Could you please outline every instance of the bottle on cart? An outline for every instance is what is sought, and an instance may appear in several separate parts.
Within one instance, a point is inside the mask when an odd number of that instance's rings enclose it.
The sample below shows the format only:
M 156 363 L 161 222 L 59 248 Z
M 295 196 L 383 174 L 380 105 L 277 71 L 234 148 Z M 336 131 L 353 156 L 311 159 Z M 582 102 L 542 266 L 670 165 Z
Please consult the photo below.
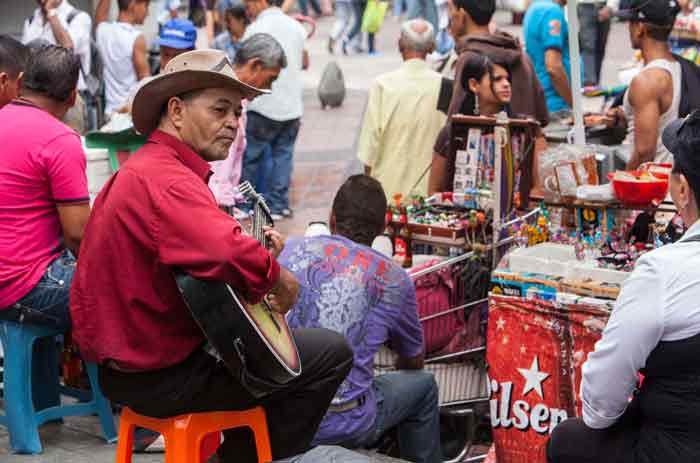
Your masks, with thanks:
M 411 231 L 408 222 L 408 215 L 405 207 L 401 207 L 400 212 L 399 229 L 395 231 L 394 260 L 404 268 L 408 268 L 412 267 Z
M 394 256 L 394 251 L 395 231 L 393 223 L 393 212 L 390 206 L 387 210 L 385 218 L 385 228 L 382 237 L 382 246 L 386 248 L 386 252 L 388 252 L 390 256 Z

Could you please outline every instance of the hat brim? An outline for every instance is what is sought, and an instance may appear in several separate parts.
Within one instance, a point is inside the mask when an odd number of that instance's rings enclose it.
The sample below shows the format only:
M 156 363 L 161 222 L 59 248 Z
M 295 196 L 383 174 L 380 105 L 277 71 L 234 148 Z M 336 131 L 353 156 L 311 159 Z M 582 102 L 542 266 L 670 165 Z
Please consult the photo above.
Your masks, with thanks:
M 183 40 L 172 38 L 158 38 L 155 43 L 159 46 L 163 46 L 172 48 L 177 49 L 195 49 L 195 43 L 187 40 Z
M 664 130 L 662 134 L 662 144 L 672 155 L 677 156 L 679 152 L 680 143 L 678 134 L 679 134 L 681 126 L 685 122 L 685 118 L 681 119 L 678 119 L 670 123 Z
M 135 95 L 132 107 L 132 116 L 134 128 L 141 134 L 146 135 L 150 134 L 159 124 L 163 107 L 171 97 L 192 91 L 210 88 L 224 88 L 240 91 L 243 98 L 250 100 L 262 94 L 269 94 L 270 90 L 263 90 L 246 84 L 238 80 L 215 71 L 184 70 L 177 72 L 163 74 L 156 77 L 142 86 Z

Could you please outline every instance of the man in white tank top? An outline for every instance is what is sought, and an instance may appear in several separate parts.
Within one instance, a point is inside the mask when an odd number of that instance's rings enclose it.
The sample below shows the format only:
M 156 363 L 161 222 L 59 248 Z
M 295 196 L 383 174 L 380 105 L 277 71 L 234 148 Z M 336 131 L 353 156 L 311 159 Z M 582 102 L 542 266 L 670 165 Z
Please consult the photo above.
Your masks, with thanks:
M 105 93 L 106 99 L 105 112 L 108 116 L 116 110 L 124 105 L 131 89 L 142 79 L 151 75 L 148 63 L 146 41 L 141 31 L 134 26 L 143 24 L 148 12 L 149 0 L 118 0 L 119 10 L 117 21 L 107 22 L 111 0 L 100 0 L 95 13 L 96 31 L 96 41 L 104 66 Z
M 680 8 L 676 0 L 632 0 L 631 9 L 621 12 L 621 16 L 627 17 L 630 21 L 629 27 L 631 41 L 634 49 L 641 50 L 645 65 L 639 74 L 633 79 L 625 96 L 623 106 L 611 109 L 608 113 L 614 124 L 627 126 L 628 135 L 625 143 L 629 148 L 629 157 L 627 161 L 627 170 L 637 169 L 643 162 L 670 162 L 671 156 L 661 142 L 661 135 L 665 127 L 678 117 L 681 94 L 681 66 L 673 56 L 668 43 L 668 38 Z

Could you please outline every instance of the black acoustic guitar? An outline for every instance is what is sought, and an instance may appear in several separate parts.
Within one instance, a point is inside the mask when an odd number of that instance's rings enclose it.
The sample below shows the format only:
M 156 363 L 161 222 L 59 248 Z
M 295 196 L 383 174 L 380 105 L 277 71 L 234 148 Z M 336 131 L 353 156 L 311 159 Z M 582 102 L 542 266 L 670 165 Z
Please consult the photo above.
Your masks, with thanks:
M 176 275 L 176 282 L 187 306 L 208 340 L 214 355 L 221 359 L 233 375 L 256 397 L 261 397 L 281 388 L 287 383 L 301 374 L 301 366 L 297 348 L 290 330 L 283 315 L 272 310 L 265 298 L 259 304 L 250 304 L 232 288 L 224 282 L 197 279 L 185 274 Z M 249 183 L 245 182 L 239 188 L 242 194 L 253 202 L 252 223 L 252 235 L 265 246 L 266 242 L 264 227 L 273 225 L 271 214 L 264 200 Z

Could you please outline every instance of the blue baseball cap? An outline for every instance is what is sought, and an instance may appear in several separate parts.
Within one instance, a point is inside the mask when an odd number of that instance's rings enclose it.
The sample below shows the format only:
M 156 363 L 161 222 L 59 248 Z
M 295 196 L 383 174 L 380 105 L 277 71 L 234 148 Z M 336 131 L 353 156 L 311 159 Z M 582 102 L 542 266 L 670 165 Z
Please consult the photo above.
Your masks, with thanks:
M 164 25 L 161 30 L 158 38 L 156 42 L 159 46 L 163 46 L 178 49 L 194 49 L 197 36 L 197 32 L 192 22 L 188 20 L 176 18 L 171 20 Z

